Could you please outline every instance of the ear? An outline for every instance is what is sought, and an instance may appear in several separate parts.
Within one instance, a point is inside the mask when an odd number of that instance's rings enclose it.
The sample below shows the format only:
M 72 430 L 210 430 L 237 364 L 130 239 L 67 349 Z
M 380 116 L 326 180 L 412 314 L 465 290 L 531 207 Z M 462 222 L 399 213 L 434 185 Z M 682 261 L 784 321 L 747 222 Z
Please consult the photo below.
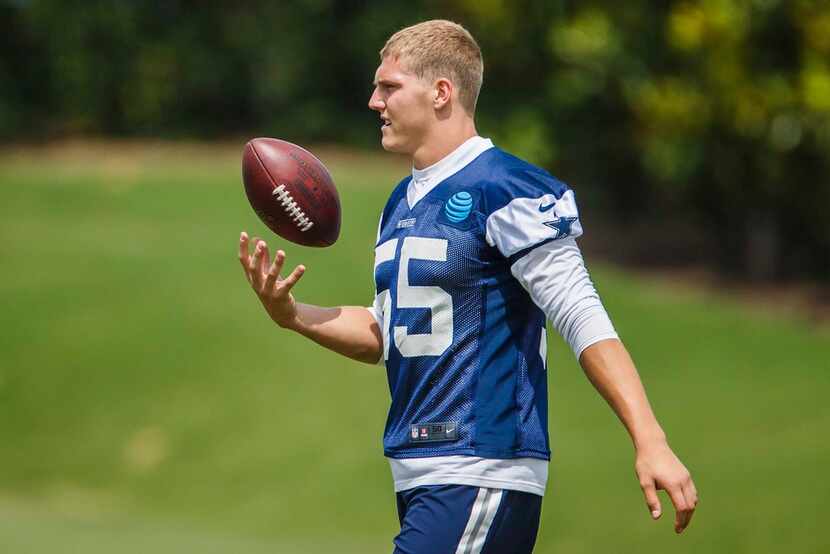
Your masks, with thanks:
M 441 109 L 450 103 L 454 87 L 451 81 L 445 78 L 440 78 L 435 81 L 432 93 L 433 95 L 433 106 L 436 110 Z

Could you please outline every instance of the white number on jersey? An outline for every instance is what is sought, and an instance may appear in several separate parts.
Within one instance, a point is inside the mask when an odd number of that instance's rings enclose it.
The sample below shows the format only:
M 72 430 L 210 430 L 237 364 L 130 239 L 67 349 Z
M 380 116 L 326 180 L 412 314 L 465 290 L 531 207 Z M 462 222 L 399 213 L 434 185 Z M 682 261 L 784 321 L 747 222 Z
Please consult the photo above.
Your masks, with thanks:
M 409 284 L 409 261 L 415 259 L 446 262 L 448 240 L 418 237 L 405 237 L 403 241 L 397 279 L 397 308 L 425 308 L 431 310 L 431 333 L 423 334 L 409 334 L 406 326 L 395 326 L 394 331 L 394 343 L 403 357 L 436 356 L 447 350 L 452 343 L 453 337 L 453 303 L 451 295 L 438 286 L 415 286 Z M 388 289 L 378 294 L 378 301 L 383 307 L 384 314 L 383 321 L 384 359 L 388 359 L 390 337 L 391 307 L 391 300 Z M 377 247 L 375 265 L 394 259 L 394 254 L 398 239 L 392 239 Z

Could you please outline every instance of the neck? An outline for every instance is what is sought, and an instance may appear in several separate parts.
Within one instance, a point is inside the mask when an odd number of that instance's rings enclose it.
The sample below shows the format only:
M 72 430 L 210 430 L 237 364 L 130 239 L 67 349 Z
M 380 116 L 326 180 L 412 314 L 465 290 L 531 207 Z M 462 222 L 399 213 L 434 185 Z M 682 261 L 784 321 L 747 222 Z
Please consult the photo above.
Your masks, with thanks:
M 468 139 L 478 135 L 472 118 L 466 117 L 462 120 L 454 122 L 447 121 L 445 125 L 435 125 L 432 132 L 428 135 L 422 144 L 412 155 L 413 168 L 420 169 L 428 167 L 439 161 L 455 150 Z

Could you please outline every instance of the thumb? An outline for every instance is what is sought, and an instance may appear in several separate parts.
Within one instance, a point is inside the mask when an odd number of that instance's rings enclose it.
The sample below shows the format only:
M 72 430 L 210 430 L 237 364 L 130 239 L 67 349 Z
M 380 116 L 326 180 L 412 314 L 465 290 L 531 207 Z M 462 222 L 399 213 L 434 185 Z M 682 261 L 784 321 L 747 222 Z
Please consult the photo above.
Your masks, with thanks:
M 653 483 L 648 483 L 641 486 L 645 497 L 646 503 L 653 519 L 656 520 L 661 516 L 662 512 L 660 501 L 655 487 Z

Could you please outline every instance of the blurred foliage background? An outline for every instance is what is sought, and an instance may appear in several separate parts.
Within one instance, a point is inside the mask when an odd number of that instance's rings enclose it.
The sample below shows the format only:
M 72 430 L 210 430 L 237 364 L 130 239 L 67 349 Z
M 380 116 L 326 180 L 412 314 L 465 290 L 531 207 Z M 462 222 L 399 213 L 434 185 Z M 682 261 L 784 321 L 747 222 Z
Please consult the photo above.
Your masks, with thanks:
M 603 223 L 599 247 L 609 256 L 662 265 L 707 264 L 725 275 L 756 280 L 806 279 L 826 283 L 830 277 L 830 19 L 830 2 L 802 0 L 571 1 L 391 0 L 385 2 L 316 0 L 278 2 L 116 1 L 0 0 L 0 139 L 10 141 L 84 135 L 163 137 L 277 136 L 300 142 L 365 146 L 377 144 L 377 118 L 365 108 L 379 48 L 393 30 L 428 17 L 450 18 L 465 24 L 479 40 L 485 56 L 485 81 L 478 114 L 479 131 L 505 148 L 545 166 L 570 183 Z
M 380 441 L 389 399 L 383 368 L 358 364 L 273 327 L 244 281 L 235 256 L 240 229 L 279 242 L 256 218 L 241 190 L 240 147 L 251 136 L 274 136 L 311 146 L 330 169 L 342 196 L 343 230 L 338 244 L 322 250 L 285 245 L 291 262 L 310 268 L 296 289 L 299 299 L 321 305 L 367 304 L 372 295 L 372 253 L 378 212 L 408 163 L 380 151 L 378 117 L 366 108 L 379 49 L 394 30 L 430 17 L 454 18 L 474 32 L 485 54 L 485 79 L 477 120 L 480 133 L 568 181 L 580 197 L 591 274 L 646 383 L 652 404 L 676 451 L 694 474 L 702 503 L 688 532 L 674 536 L 669 510 L 658 523 L 650 521 L 633 473 L 630 441 L 559 338 L 550 335 L 551 440 L 554 451 L 537 552 L 830 552 L 823 526 L 827 511 L 830 409 L 830 327 L 805 318 L 830 280 L 830 3 L 798 0 L 578 1 L 423 0 L 374 2 L 319 0 L 223 2 L 123 0 L 0 0 L 0 450 L 0 553 L 264 552 L 345 553 L 388 552 L 398 527 L 390 478 Z M 735 288 L 700 287 L 691 268 L 706 267 L 726 283 L 745 282 L 759 303 L 735 302 Z M 769 300 L 779 290 L 806 288 L 820 293 L 790 312 Z M 657 279 L 604 262 L 678 267 L 681 280 Z

